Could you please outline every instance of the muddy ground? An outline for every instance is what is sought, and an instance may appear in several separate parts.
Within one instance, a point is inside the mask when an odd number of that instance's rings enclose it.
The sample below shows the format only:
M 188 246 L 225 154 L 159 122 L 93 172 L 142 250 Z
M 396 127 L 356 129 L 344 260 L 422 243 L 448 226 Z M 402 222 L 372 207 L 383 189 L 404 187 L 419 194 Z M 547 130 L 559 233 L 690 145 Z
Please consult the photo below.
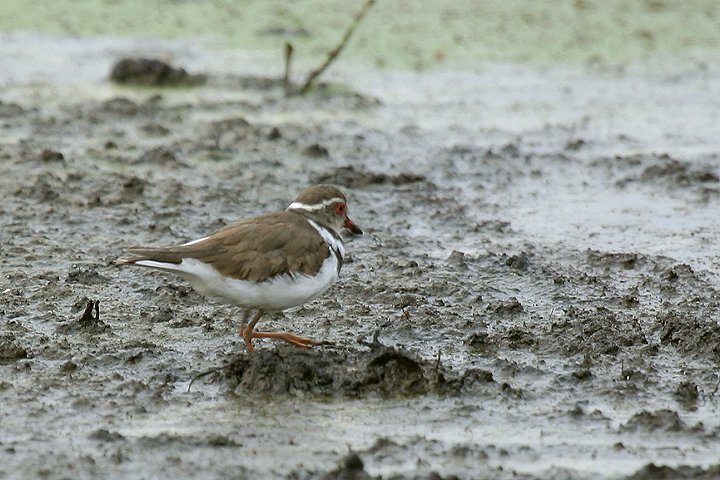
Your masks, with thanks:
M 112 86 L 106 79 L 123 46 L 88 53 L 96 67 L 68 71 L 63 62 L 40 81 L 30 75 L 5 76 L 0 101 L 0 226 L 0 477 L 17 478 L 505 478 L 715 478 L 720 472 L 719 362 L 720 356 L 720 231 L 717 226 L 720 179 L 717 145 L 718 73 L 711 62 L 664 60 L 615 69 L 544 70 L 498 65 L 473 73 L 352 72 L 332 79 L 345 84 L 286 99 L 279 81 L 202 63 L 217 53 L 188 54 L 184 68 L 206 76 L 203 86 L 169 88 Z M 367 234 L 347 239 L 348 258 L 340 282 L 318 300 L 262 321 L 264 330 L 285 329 L 328 342 L 308 352 L 262 340 L 249 356 L 235 330 L 243 312 L 203 299 L 177 278 L 113 265 L 125 245 L 188 242 L 243 216 L 284 208 L 302 187 L 328 181 L 347 190 L 351 216 Z

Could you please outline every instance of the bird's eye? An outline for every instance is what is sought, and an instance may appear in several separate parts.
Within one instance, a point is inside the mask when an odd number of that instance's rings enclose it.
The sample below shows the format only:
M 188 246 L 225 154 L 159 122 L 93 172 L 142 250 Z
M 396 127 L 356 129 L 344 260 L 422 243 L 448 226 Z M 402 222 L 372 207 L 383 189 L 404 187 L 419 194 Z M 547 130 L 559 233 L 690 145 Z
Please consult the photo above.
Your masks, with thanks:
M 344 215 L 346 210 L 346 204 L 341 202 L 335 204 L 335 210 L 338 215 Z

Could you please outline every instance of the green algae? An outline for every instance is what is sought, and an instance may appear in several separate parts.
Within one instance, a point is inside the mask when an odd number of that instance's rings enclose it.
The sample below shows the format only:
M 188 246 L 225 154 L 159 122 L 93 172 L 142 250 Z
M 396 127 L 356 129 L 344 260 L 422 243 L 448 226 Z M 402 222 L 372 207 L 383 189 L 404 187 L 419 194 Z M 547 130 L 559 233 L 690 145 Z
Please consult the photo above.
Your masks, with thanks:
M 673 54 L 691 49 L 717 49 L 720 45 L 720 4 L 712 0 L 673 2 L 666 0 L 623 1 L 583 0 L 564 1 L 546 0 L 529 2 L 520 0 L 396 1 L 378 1 L 358 29 L 343 55 L 344 59 L 391 69 L 473 69 L 487 62 L 515 62 L 545 64 L 620 63 L 658 54 Z M 63 35 L 106 35 L 163 38 L 195 38 L 233 48 L 266 52 L 281 59 L 282 46 L 286 40 L 294 44 L 297 61 L 316 63 L 336 43 L 362 3 L 337 0 L 311 0 L 295 2 L 218 0 L 211 2 L 190 2 L 162 0 L 150 4 L 137 0 L 104 1 L 84 0 L 69 2 L 37 0 L 30 9 L 23 0 L 4 0 L 0 31 L 27 31 Z

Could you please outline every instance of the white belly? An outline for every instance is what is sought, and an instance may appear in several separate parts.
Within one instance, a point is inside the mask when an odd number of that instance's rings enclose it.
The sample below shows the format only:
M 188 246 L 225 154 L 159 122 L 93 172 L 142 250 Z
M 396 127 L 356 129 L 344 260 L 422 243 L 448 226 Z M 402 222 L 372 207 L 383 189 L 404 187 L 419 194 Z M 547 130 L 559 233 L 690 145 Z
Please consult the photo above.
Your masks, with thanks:
M 282 310 L 300 305 L 318 296 L 330 287 L 338 278 L 338 260 L 332 252 L 323 263 L 321 268 L 315 276 L 301 274 L 289 275 L 280 275 L 260 283 L 229 278 L 222 275 L 212 266 L 194 259 L 184 258 L 180 264 L 176 264 L 145 260 L 135 262 L 139 265 L 171 272 L 188 281 L 196 291 L 205 296 L 218 297 L 230 303 L 249 309 Z

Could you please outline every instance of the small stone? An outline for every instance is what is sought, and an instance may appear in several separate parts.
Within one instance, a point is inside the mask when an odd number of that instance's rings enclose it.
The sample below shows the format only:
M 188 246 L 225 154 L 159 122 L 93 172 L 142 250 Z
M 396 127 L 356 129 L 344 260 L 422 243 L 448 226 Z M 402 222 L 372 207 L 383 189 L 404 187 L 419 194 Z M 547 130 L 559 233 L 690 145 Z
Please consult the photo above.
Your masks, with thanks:
M 40 159 L 46 162 L 60 161 L 64 160 L 63 154 L 53 149 L 47 148 L 41 151 Z
M 329 152 L 327 148 L 321 145 L 316 143 L 311 145 L 307 147 L 303 150 L 303 154 L 307 156 L 318 158 L 329 157 Z

